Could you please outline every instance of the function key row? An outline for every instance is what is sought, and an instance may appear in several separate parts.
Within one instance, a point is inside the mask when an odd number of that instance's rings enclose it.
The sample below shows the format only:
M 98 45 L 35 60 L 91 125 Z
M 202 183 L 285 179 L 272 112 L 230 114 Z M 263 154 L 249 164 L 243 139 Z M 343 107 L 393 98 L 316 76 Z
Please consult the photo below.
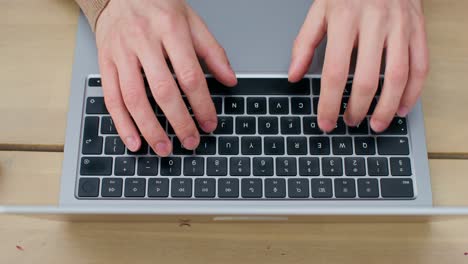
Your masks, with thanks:
M 291 198 L 341 198 L 345 199 L 362 198 L 375 198 L 410 199 L 414 197 L 413 184 L 412 179 L 397 178 L 389 179 L 356 179 L 310 179 L 265 179 L 255 178 L 251 179 L 201 178 L 192 179 L 188 178 L 148 178 L 125 178 L 125 185 L 123 178 L 103 178 L 101 182 L 100 178 L 79 178 L 78 196 L 82 198 L 98 197 L 100 193 L 102 198 L 119 198 L 123 196 L 130 198 L 217 198 L 233 199 L 237 198 L 254 199 L 268 198 L 272 199 Z
M 366 159 L 362 157 L 328 157 L 319 159 L 315 157 L 274 157 L 229 157 L 185 157 L 167 157 L 163 158 L 153 157 L 118 157 L 114 159 L 110 157 L 83 157 L 81 161 L 80 174 L 84 176 L 132 176 L 136 175 L 141 176 L 205 176 L 287 176 L 344 176 L 389 176 L 388 158 L 382 157 L 370 157 Z M 403 157 L 390 158 L 390 171 L 392 176 L 412 176 L 411 159 Z

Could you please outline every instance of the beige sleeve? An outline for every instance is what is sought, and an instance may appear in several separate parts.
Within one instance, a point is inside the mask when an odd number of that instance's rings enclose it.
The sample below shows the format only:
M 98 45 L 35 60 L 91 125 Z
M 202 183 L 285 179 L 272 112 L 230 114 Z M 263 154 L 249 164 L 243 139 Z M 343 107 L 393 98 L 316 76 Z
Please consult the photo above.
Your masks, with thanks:
M 110 0 L 75 0 L 81 8 L 88 19 L 90 25 L 93 31 L 94 32 L 96 28 L 96 23 L 99 16 Z

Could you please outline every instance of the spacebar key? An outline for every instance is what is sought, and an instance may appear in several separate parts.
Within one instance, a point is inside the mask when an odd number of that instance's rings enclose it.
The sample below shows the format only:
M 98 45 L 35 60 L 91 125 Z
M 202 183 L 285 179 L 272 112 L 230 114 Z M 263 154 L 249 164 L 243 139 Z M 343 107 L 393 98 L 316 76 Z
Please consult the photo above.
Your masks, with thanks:
M 234 87 L 226 87 L 213 78 L 206 78 L 211 95 L 266 95 L 264 94 L 273 95 L 310 95 L 310 83 L 308 79 L 303 79 L 296 83 L 289 83 L 287 78 L 238 78 L 238 84 Z

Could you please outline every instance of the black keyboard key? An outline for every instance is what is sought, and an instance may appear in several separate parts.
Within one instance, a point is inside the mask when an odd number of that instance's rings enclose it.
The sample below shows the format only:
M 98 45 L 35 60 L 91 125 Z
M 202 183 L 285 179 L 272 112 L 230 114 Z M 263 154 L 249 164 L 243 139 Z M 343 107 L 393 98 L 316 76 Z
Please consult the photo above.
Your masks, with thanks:
M 409 158 L 390 158 L 390 164 L 391 172 L 392 176 L 411 176 L 412 174 L 411 166 L 411 162 Z
M 281 133 L 285 135 L 297 135 L 301 133 L 301 129 L 300 118 L 298 117 L 281 117 Z
M 250 97 L 252 98 L 247 98 L 247 113 L 250 115 L 262 115 L 267 113 L 267 111 L 266 98 L 262 97 Z
M 237 117 L 236 120 L 236 134 L 242 135 L 243 134 L 247 134 L 252 135 L 256 133 L 256 122 L 255 117 Z
M 102 86 L 101 79 L 102 78 L 89 78 L 88 81 L 88 86 L 91 87 L 100 87 Z
M 387 176 L 389 175 L 388 170 L 388 163 L 387 158 L 383 157 L 369 157 L 371 158 L 367 158 L 368 174 L 370 176 Z
M 200 157 L 188 157 L 184 158 L 184 175 L 187 176 L 203 176 L 204 174 L 204 158 Z
M 279 176 L 296 176 L 297 174 L 297 169 L 296 158 L 290 157 L 279 157 L 277 158 L 276 159 L 276 175 Z
M 140 176 L 156 176 L 158 173 L 158 169 L 159 159 L 156 157 L 139 157 L 138 159 L 137 174 Z
M 102 185 L 101 196 L 104 197 L 114 197 L 112 198 L 120 197 L 122 196 L 123 188 L 123 180 L 120 178 L 104 178 L 102 181 Z
M 189 150 L 185 148 L 177 137 L 174 137 L 173 140 L 173 154 L 176 155 L 193 155 L 193 150 Z
M 348 157 L 346 158 L 345 159 L 345 174 L 348 176 L 365 176 L 366 174 L 366 170 L 365 159 L 360 157 Z
M 251 171 L 250 162 L 250 158 L 246 157 L 232 157 L 234 158 L 230 158 L 230 176 L 250 176 L 250 169 Z
M 262 141 L 261 137 L 242 137 L 241 140 L 242 151 L 242 155 L 258 155 L 262 154 Z
M 322 130 L 319 128 L 318 124 L 317 117 L 303 117 L 303 133 L 306 135 L 319 135 L 323 134 Z
M 375 148 L 375 139 L 372 137 L 355 137 L 354 139 L 355 147 L 355 151 L 356 155 L 374 155 L 376 151 Z
M 106 105 L 105 107 L 104 97 L 89 97 L 87 98 L 86 107 L 86 114 L 104 114 L 108 115 L 109 113 L 107 110 Z
M 115 159 L 115 163 L 114 174 L 117 176 L 133 176 L 135 173 L 135 158 L 133 157 L 118 157 Z
M 81 159 L 80 174 L 83 175 L 93 175 L 97 176 L 100 175 L 104 176 L 108 176 L 112 174 L 112 169 L 113 159 L 110 157 L 82 157 Z
M 259 134 L 268 135 L 274 135 L 278 134 L 279 130 L 278 127 L 278 118 L 276 117 L 259 117 L 258 120 L 258 132 Z
M 230 115 L 240 115 L 244 114 L 244 98 L 242 97 L 226 97 L 224 102 L 225 110 L 224 108 L 224 113 Z
M 318 158 L 306 157 L 302 157 L 300 158 L 299 159 L 299 175 L 302 176 L 319 176 L 320 174 L 320 167 L 319 163 L 320 163 Z
M 265 179 L 265 197 L 268 198 L 285 198 L 286 196 L 286 183 L 285 179 L 278 178 L 280 179 Z
M 146 193 L 146 179 L 144 178 L 127 178 L 125 181 L 125 197 L 144 197 Z
M 378 180 L 376 179 L 358 179 L 358 196 L 361 198 L 378 198 L 379 196 Z
M 313 100 L 313 112 L 316 116 L 318 113 L 318 107 L 319 101 L 319 97 L 314 97 Z
M 237 137 L 219 137 L 218 139 L 219 153 L 221 155 L 238 155 L 239 151 L 239 138 Z
M 79 181 L 78 192 L 78 196 L 86 198 L 87 197 L 97 197 L 99 194 L 99 178 L 80 178 Z
M 321 87 L 321 79 L 319 78 L 313 78 L 312 81 L 312 87 L 313 95 L 318 96 L 320 95 Z
M 311 193 L 313 198 L 332 198 L 333 194 L 332 183 L 331 179 L 312 179 L 311 182 Z
M 378 153 L 381 155 L 409 155 L 409 147 L 408 138 L 406 137 L 377 137 L 377 141 Z
M 308 198 L 309 196 L 309 183 L 308 179 L 288 179 L 288 194 L 289 198 Z
M 348 127 L 348 132 L 352 135 L 368 135 L 369 133 L 369 127 L 368 122 L 366 117 L 358 126 L 354 127 Z
M 326 158 L 322 158 L 322 174 L 325 176 L 342 176 L 343 174 L 343 168 L 342 159 L 338 157 L 328 157 Z
M 264 140 L 264 154 L 267 155 L 284 155 L 285 152 L 284 139 L 283 137 L 265 137 Z
M 309 142 L 310 154 L 313 155 L 329 155 L 330 153 L 330 139 L 327 137 L 310 137 Z
M 312 112 L 311 100 L 310 97 L 294 97 L 292 98 L 291 99 L 291 112 L 292 114 L 303 115 L 310 115 Z
M 353 147 L 352 138 L 350 137 L 333 137 L 332 140 L 333 155 L 352 155 L 353 153 Z
M 355 198 L 356 196 L 356 191 L 355 180 L 353 179 L 335 179 L 334 183 L 335 191 L 335 197 L 338 198 Z
M 273 98 L 269 98 L 269 113 L 273 115 L 284 115 L 289 114 L 289 102 L 288 98 L 281 97 L 277 98 L 275 97 L 271 97 Z
M 125 146 L 122 140 L 118 136 L 115 136 L 111 137 L 106 137 L 105 143 L 105 147 L 104 152 L 106 155 L 120 155 L 124 154 L 125 150 Z
M 342 100 L 340 107 L 340 111 L 339 114 L 342 115 L 344 114 L 346 110 L 348 105 L 349 97 L 343 97 Z
M 216 180 L 211 178 L 197 178 L 199 179 L 195 179 L 195 189 L 194 193 L 196 198 L 212 198 L 216 196 Z
M 180 176 L 181 174 L 181 158 L 177 157 L 163 157 L 165 158 L 161 158 L 161 175 L 164 176 Z
M 269 157 L 255 157 L 257 158 L 253 158 L 253 166 L 252 164 L 253 170 L 253 175 L 256 176 L 273 176 L 274 174 L 273 162 L 273 158 Z
M 287 78 L 238 78 L 238 84 L 234 87 L 227 87 L 222 84 L 213 78 L 207 78 L 208 85 L 211 94 L 216 95 L 263 95 L 267 94 L 272 95 L 310 95 L 310 85 L 308 79 L 304 79 L 296 83 L 289 83 Z
M 239 196 L 239 179 L 228 179 L 224 178 L 218 180 L 218 197 L 221 198 L 238 198 Z
M 403 179 L 393 178 L 391 179 L 381 179 L 380 183 L 381 185 L 381 191 L 382 197 L 387 198 L 414 198 L 413 183 L 412 179 Z
M 101 122 L 101 134 L 110 134 L 115 135 L 117 134 L 117 130 L 113 121 L 111 117 L 109 116 L 103 116 Z
M 346 125 L 342 117 L 339 117 L 337 121 L 337 123 L 335 129 L 328 134 L 335 135 L 342 135 L 346 134 Z
M 207 160 L 207 175 L 210 176 L 227 176 L 227 158 L 221 157 L 209 157 Z
M 135 152 L 133 152 L 128 149 L 127 150 L 127 154 L 132 155 L 144 155 L 148 154 L 148 144 L 142 137 L 141 140 L 141 145 L 139 149 Z
M 82 154 L 89 155 L 97 155 L 102 153 L 103 139 L 102 137 L 98 136 L 99 124 L 99 117 L 86 117 L 85 119 L 83 135 Z
M 389 126 L 384 132 L 378 134 L 391 135 L 406 135 L 407 133 L 407 124 L 406 119 L 407 118 L 397 117 L 393 119 Z M 375 134 L 376 134 L 373 130 L 372 132 Z
M 215 155 L 216 153 L 216 137 L 210 136 L 201 136 L 200 139 L 200 143 L 198 147 L 196 148 L 195 153 L 198 155 Z
M 171 182 L 171 196 L 174 198 L 188 198 L 192 197 L 192 179 L 188 178 L 183 178 L 185 179 L 179 178 L 173 178 Z
M 234 126 L 233 121 L 233 117 L 220 116 L 219 118 L 218 116 L 218 125 L 216 129 L 213 133 L 215 134 L 228 135 L 233 134 L 233 128 Z
M 169 179 L 165 178 L 150 178 L 148 181 L 148 197 L 161 197 L 161 198 L 170 196 L 169 195 Z
M 288 155 L 307 155 L 308 152 L 307 147 L 307 138 L 305 137 L 288 137 L 287 140 L 287 151 Z
M 245 198 L 260 198 L 263 196 L 263 192 L 262 188 L 263 188 L 261 179 L 242 179 L 241 186 L 242 197 Z
M 215 106 L 216 111 L 218 115 L 221 114 L 222 114 L 222 98 L 220 97 L 212 97 L 213 102 Z

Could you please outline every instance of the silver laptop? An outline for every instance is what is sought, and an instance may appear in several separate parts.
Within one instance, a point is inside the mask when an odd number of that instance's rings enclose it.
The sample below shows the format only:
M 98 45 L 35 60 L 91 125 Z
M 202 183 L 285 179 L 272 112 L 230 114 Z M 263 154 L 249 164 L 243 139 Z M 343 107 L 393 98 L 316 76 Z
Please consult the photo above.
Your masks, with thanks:
M 165 158 L 158 157 L 146 144 L 137 152 L 128 151 L 119 138 L 111 117 L 105 107 L 101 85 L 94 36 L 82 14 L 79 19 L 66 137 L 59 206 L 51 211 L 37 210 L 33 212 L 112 214 L 194 215 L 217 216 L 224 215 L 269 215 L 274 216 L 340 214 L 356 215 L 403 214 L 431 214 L 432 198 L 422 110 L 419 102 L 407 118 L 395 118 L 387 132 L 376 134 L 372 132 L 366 119 L 358 128 L 346 127 L 341 117 L 334 131 L 326 135 L 317 128 L 316 109 L 320 91 L 321 66 L 323 59 L 323 45 L 319 48 L 306 78 L 296 84 L 288 84 L 287 76 L 292 44 L 310 6 L 310 0 L 283 1 L 278 0 L 234 1 L 226 0 L 194 1 L 189 2 L 205 21 L 211 31 L 226 50 L 239 81 L 238 86 L 229 91 L 207 74 L 208 84 L 219 115 L 219 126 L 211 135 L 202 134 L 200 146 L 194 151 L 183 149 L 157 105 L 153 104 L 155 113 L 174 143 L 174 154 Z M 344 110 L 352 82 L 352 73 L 344 93 L 342 110 Z M 452 210 L 447 213 L 459 213 L 464 211 Z

